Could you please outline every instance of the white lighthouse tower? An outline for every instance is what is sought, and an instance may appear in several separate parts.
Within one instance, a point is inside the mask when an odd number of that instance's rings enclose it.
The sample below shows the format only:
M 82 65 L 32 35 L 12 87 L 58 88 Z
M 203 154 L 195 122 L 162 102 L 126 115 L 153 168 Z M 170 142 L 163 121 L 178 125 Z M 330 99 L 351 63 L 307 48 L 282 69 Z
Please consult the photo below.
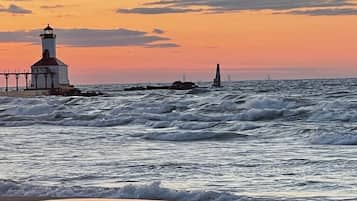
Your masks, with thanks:
M 46 52 L 44 51 L 47 50 L 49 51 L 49 56 L 52 58 L 56 58 L 56 36 L 53 32 L 53 28 L 48 25 L 44 30 L 44 32 L 40 35 L 42 39 L 42 52 Z
M 44 32 L 40 35 L 42 40 L 42 58 L 37 62 L 31 66 L 32 75 L 31 84 L 31 89 L 53 89 L 66 88 L 70 87 L 68 76 L 68 66 L 58 59 L 56 57 L 56 36 L 53 31 L 53 28 L 49 25 L 42 31 Z

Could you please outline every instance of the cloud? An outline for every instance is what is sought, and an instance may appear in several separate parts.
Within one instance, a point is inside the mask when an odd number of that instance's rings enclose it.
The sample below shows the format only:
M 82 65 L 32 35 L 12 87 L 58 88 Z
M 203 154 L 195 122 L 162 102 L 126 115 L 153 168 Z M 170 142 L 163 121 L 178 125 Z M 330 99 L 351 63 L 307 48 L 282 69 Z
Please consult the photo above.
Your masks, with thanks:
M 60 18 L 73 17 L 77 16 L 76 15 L 68 14 L 58 14 L 60 15 L 56 15 L 55 17 Z
M 326 9 L 322 9 L 306 10 L 293 10 L 293 11 L 274 13 L 277 14 L 286 14 L 301 15 L 320 16 L 328 16 L 345 15 L 357 15 L 357 9 L 349 8 L 340 8 L 342 9 L 334 8 L 330 8 L 332 9 L 327 8 Z
M 197 9 L 179 8 L 161 7 L 138 7 L 140 8 L 124 9 L 119 9 L 118 8 L 117 13 L 128 14 L 165 14 L 178 13 L 182 13 L 197 12 L 201 11 L 201 9 Z
M 311 7 L 323 7 L 340 6 L 355 5 L 349 0 L 258 0 L 254 1 L 250 0 L 160 0 L 155 2 L 146 3 L 146 5 L 167 5 L 180 7 L 195 6 L 208 6 L 212 8 L 227 10 L 263 10 L 267 9 L 272 10 L 280 10 Z
M 147 48 L 168 48 L 181 47 L 177 44 L 173 43 L 160 43 L 156 44 L 150 44 L 145 47 Z
M 157 34 L 164 34 L 165 32 L 166 31 L 156 28 L 152 31 L 152 33 Z
M 66 7 L 63 5 L 44 5 L 40 6 L 40 8 L 45 9 L 51 9 L 62 8 Z
M 99 47 L 122 46 L 133 46 L 169 48 L 170 47 L 178 47 L 179 45 L 172 43 L 168 43 L 170 40 L 170 38 L 160 36 L 141 31 L 125 29 L 113 29 L 109 30 L 89 29 L 56 29 L 55 32 L 58 36 L 57 39 L 59 44 L 66 46 L 75 47 Z M 0 32 L 0 42 L 21 42 L 37 44 L 40 42 L 39 34 L 41 33 L 41 30 L 31 30 L 28 31 Z
M 32 11 L 21 7 L 13 4 L 11 4 L 8 8 L 0 7 L 0 13 L 3 12 L 15 14 L 31 14 L 32 12 Z
M 315 8 L 340 7 L 345 6 L 353 6 L 357 5 L 356 0 L 158 0 L 146 3 L 145 3 L 140 7 L 128 9 L 118 9 L 117 12 L 120 13 L 151 14 L 161 14 L 178 13 L 195 12 L 216 13 L 227 12 L 254 11 L 266 10 L 279 11 L 287 11 L 292 9 Z

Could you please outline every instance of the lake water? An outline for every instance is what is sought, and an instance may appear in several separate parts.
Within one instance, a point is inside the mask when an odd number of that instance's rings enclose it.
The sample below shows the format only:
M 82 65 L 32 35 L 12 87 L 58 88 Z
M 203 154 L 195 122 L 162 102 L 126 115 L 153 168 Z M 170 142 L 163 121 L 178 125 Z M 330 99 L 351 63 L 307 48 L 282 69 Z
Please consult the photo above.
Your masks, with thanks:
M 140 198 L 184 201 L 263 200 L 334 200 L 357 199 L 357 79 L 337 79 L 333 80 L 249 81 L 225 83 L 223 88 L 213 89 L 206 83 L 201 84 L 202 88 L 189 91 L 169 91 L 165 90 L 128 92 L 121 90 L 129 85 L 115 85 L 85 86 L 86 90 L 100 90 L 107 95 L 102 97 L 42 97 L 29 99 L 0 97 L 0 195 L 11 196 L 95 197 L 110 198 Z

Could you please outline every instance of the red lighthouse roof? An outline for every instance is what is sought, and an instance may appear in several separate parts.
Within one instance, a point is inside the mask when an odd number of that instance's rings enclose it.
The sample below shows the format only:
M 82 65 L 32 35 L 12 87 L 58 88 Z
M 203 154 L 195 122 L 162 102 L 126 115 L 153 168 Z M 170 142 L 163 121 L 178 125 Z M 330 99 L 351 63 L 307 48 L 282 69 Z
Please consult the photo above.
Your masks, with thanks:
M 31 66 L 58 66 L 67 65 L 63 63 L 63 62 L 56 58 L 43 58 Z
M 58 66 L 67 65 L 63 63 L 63 62 L 56 58 L 51 58 L 49 55 L 49 51 L 47 50 L 45 50 L 43 54 L 43 57 L 38 61 L 34 64 L 31 66 Z

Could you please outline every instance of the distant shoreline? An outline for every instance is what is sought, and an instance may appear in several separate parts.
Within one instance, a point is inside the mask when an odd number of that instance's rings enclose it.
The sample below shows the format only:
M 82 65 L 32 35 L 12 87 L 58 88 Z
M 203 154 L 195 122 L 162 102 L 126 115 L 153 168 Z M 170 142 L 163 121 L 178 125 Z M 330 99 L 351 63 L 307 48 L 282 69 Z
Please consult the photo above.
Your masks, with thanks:
M 313 78 L 276 78 L 272 77 L 271 80 L 261 79 L 239 79 L 227 81 L 228 80 L 222 80 L 223 83 L 232 82 L 250 82 L 271 81 L 295 81 L 316 80 L 344 80 L 357 79 L 356 75 L 351 77 L 339 77 Z M 78 87 L 97 86 L 119 85 L 124 85 L 133 86 L 131 85 L 142 86 L 155 84 L 164 85 L 172 83 L 169 81 L 165 81 L 159 82 L 161 81 L 153 82 L 142 82 L 138 81 L 140 82 L 127 82 L 119 83 L 121 82 L 104 83 L 106 82 L 100 83 L 76 83 L 74 84 Z M 211 84 L 213 80 L 196 80 L 198 81 L 192 80 L 199 84 Z

